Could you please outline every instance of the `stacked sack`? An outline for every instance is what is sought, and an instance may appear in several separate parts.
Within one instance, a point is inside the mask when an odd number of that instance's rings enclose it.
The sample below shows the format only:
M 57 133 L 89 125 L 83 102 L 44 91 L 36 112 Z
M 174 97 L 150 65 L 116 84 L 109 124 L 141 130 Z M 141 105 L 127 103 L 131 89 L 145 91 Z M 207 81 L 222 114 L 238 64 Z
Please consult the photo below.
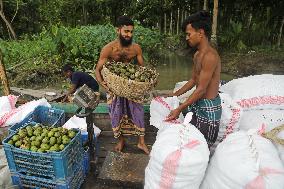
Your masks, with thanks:
M 262 128 L 264 132 L 268 132 L 279 126 L 284 125 L 284 75 L 262 74 L 264 75 L 257 75 L 236 79 L 235 79 L 220 87 L 220 91 L 224 92 L 229 94 L 235 103 L 239 105 L 243 111 L 242 115 L 239 119 L 239 123 L 240 129 L 246 131 L 250 129 L 258 129 Z M 284 165 L 284 149 L 283 145 L 279 145 L 278 143 L 273 143 L 276 145 Z M 284 132 L 280 132 L 277 136 L 281 139 L 284 139 Z
M 257 134 L 256 131 L 248 130 L 250 131 L 240 131 L 229 135 L 223 142 L 219 144 L 213 156 L 210 161 L 204 180 L 201 186 L 201 189 L 238 189 L 242 188 L 247 189 L 284 189 L 284 168 L 276 149 L 270 141 Z
M 220 91 L 229 94 L 236 103 L 240 105 L 243 110 L 243 114 L 240 119 L 240 130 L 248 130 L 254 128 L 258 129 L 264 124 L 272 128 L 284 124 L 284 117 L 283 119 L 284 111 L 284 75 L 262 74 L 264 75 L 257 75 L 236 79 L 235 79 L 220 87 Z
M 145 189 L 154 189 L 158 188 L 169 189 L 178 189 L 185 188 L 198 189 L 204 176 L 209 159 L 209 150 L 205 139 L 198 129 L 188 123 L 191 119 L 192 113 L 188 113 L 183 123 L 183 118 L 181 114 L 179 119 L 169 122 L 164 121 L 172 109 L 176 108 L 179 103 L 177 97 L 172 97 L 166 98 L 158 97 L 153 99 L 150 106 L 150 123 L 159 129 L 156 140 L 151 150 L 150 159 L 145 171 Z

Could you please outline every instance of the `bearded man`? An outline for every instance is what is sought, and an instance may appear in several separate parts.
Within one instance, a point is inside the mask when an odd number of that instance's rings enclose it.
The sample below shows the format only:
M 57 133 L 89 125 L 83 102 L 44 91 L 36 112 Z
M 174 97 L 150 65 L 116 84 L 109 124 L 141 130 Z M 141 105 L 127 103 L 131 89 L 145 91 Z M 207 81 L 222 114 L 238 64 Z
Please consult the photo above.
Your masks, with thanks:
M 118 139 L 118 142 L 115 147 L 115 151 L 121 152 L 124 146 L 125 140 L 123 135 L 138 135 L 139 139 L 137 147 L 142 150 L 147 154 L 149 154 L 149 151 L 145 142 L 144 137 L 145 133 L 144 116 L 144 110 L 143 105 L 132 101 L 127 99 L 123 97 L 115 96 L 111 96 L 108 101 L 109 105 L 109 110 L 114 137 Z M 134 29 L 134 22 L 127 16 L 120 16 L 117 20 L 116 26 L 116 30 L 118 37 L 117 39 L 105 45 L 101 51 L 99 60 L 96 66 L 96 78 L 100 85 L 107 91 L 109 90 L 101 74 L 102 69 L 104 64 L 109 61 L 122 62 L 126 64 L 130 64 L 134 60 L 136 59 L 139 66 L 143 66 L 144 62 L 143 61 L 142 50 L 140 46 L 132 41 Z

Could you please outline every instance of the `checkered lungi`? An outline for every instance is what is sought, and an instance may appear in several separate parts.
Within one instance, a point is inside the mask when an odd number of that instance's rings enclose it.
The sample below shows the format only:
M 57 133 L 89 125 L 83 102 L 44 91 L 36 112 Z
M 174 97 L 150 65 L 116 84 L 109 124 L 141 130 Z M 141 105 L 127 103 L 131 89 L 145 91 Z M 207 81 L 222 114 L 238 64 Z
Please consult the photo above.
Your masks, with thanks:
M 190 123 L 194 125 L 204 136 L 208 144 L 209 148 L 214 144 L 218 136 L 220 122 L 222 110 L 220 97 L 219 94 L 216 98 L 212 99 L 201 99 L 189 107 L 189 111 L 193 112 L 193 116 L 191 121 Z

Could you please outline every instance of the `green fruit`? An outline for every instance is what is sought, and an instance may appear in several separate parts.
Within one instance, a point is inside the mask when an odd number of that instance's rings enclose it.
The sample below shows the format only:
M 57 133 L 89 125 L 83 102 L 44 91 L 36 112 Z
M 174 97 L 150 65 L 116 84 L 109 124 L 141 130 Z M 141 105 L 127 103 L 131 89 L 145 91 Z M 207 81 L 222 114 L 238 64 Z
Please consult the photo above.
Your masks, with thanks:
M 15 144 L 16 147 L 20 147 L 22 145 L 22 141 L 18 140 Z
M 62 142 L 62 137 L 61 136 L 57 138 L 57 144 L 59 144 L 59 146 Z
M 45 144 L 49 143 L 49 139 L 50 138 L 46 137 L 42 139 L 42 143 Z
M 20 138 L 20 136 L 18 135 L 14 135 L 12 138 L 13 141 L 15 142 L 19 140 Z
M 53 131 L 49 131 L 51 132 L 48 132 L 48 137 L 50 137 L 54 136 L 54 132 Z
M 51 131 L 56 132 L 58 131 L 58 128 L 52 128 Z
M 76 133 L 75 131 L 71 130 L 68 132 L 68 135 L 71 139 L 75 137 Z
M 26 128 L 27 132 L 29 130 L 33 130 L 32 127 L 33 126 L 28 125 Z
M 49 144 L 53 146 L 57 141 L 55 137 L 51 137 L 49 140 Z
M 68 129 L 64 128 L 62 130 L 62 134 L 64 134 L 64 135 L 68 133 Z
M 48 135 L 48 131 L 43 131 L 41 135 L 43 137 L 47 137 Z
M 48 129 L 47 128 L 43 128 L 42 133 L 48 133 Z
M 44 140 L 42 139 L 46 137 L 41 136 L 38 136 L 37 135 L 36 140 L 40 141 Z
M 41 148 L 40 148 L 36 151 L 41 153 L 45 152 L 45 150 Z
M 36 136 L 32 136 L 31 138 L 30 136 L 30 141 L 32 141 L 36 140 Z
M 32 141 L 31 144 L 33 146 L 40 147 L 40 141 L 36 140 L 37 141 Z
M 31 146 L 30 150 L 33 152 L 37 152 L 38 150 L 39 149 L 35 146 Z
M 60 132 L 55 132 L 54 135 L 54 137 L 60 137 Z
M 28 136 L 31 136 L 29 137 L 33 136 L 33 130 L 28 130 L 27 132 Z
M 62 151 L 65 147 L 64 143 L 63 145 L 62 143 L 59 147 L 60 151 Z
M 41 147 L 43 150 L 47 151 L 45 150 L 49 150 L 50 146 L 47 144 L 41 144 L 40 148 Z
M 66 145 L 67 144 L 70 142 L 70 138 L 63 138 L 62 140 L 62 144 Z
M 59 147 L 54 145 L 55 146 L 50 147 L 49 151 L 59 151 Z
M 11 138 L 8 142 L 8 144 L 13 145 L 14 145 L 14 142 Z
M 42 135 L 41 134 L 41 131 L 40 131 L 36 129 L 35 131 L 34 129 L 33 135 L 38 136 Z

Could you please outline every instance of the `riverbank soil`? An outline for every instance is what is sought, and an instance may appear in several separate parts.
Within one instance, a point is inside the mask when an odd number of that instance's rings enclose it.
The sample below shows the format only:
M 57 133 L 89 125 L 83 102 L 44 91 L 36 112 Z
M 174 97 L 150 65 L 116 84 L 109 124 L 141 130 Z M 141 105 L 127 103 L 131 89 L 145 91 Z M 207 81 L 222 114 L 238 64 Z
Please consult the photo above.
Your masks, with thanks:
M 272 74 L 283 75 L 284 73 L 284 52 L 270 53 L 272 54 L 266 53 L 262 53 L 250 52 L 245 54 L 239 53 L 221 53 L 222 67 L 222 71 L 223 73 L 227 73 L 235 76 L 236 77 L 243 77 L 251 75 L 266 74 Z
M 271 74 L 284 75 L 284 50 L 261 50 L 259 51 L 249 51 L 245 53 L 219 51 L 222 63 L 222 73 L 225 73 L 234 76 L 234 78 L 245 77 L 251 75 L 267 74 Z M 175 52 L 181 56 L 188 56 L 193 57 L 193 52 L 189 49 L 180 49 Z

